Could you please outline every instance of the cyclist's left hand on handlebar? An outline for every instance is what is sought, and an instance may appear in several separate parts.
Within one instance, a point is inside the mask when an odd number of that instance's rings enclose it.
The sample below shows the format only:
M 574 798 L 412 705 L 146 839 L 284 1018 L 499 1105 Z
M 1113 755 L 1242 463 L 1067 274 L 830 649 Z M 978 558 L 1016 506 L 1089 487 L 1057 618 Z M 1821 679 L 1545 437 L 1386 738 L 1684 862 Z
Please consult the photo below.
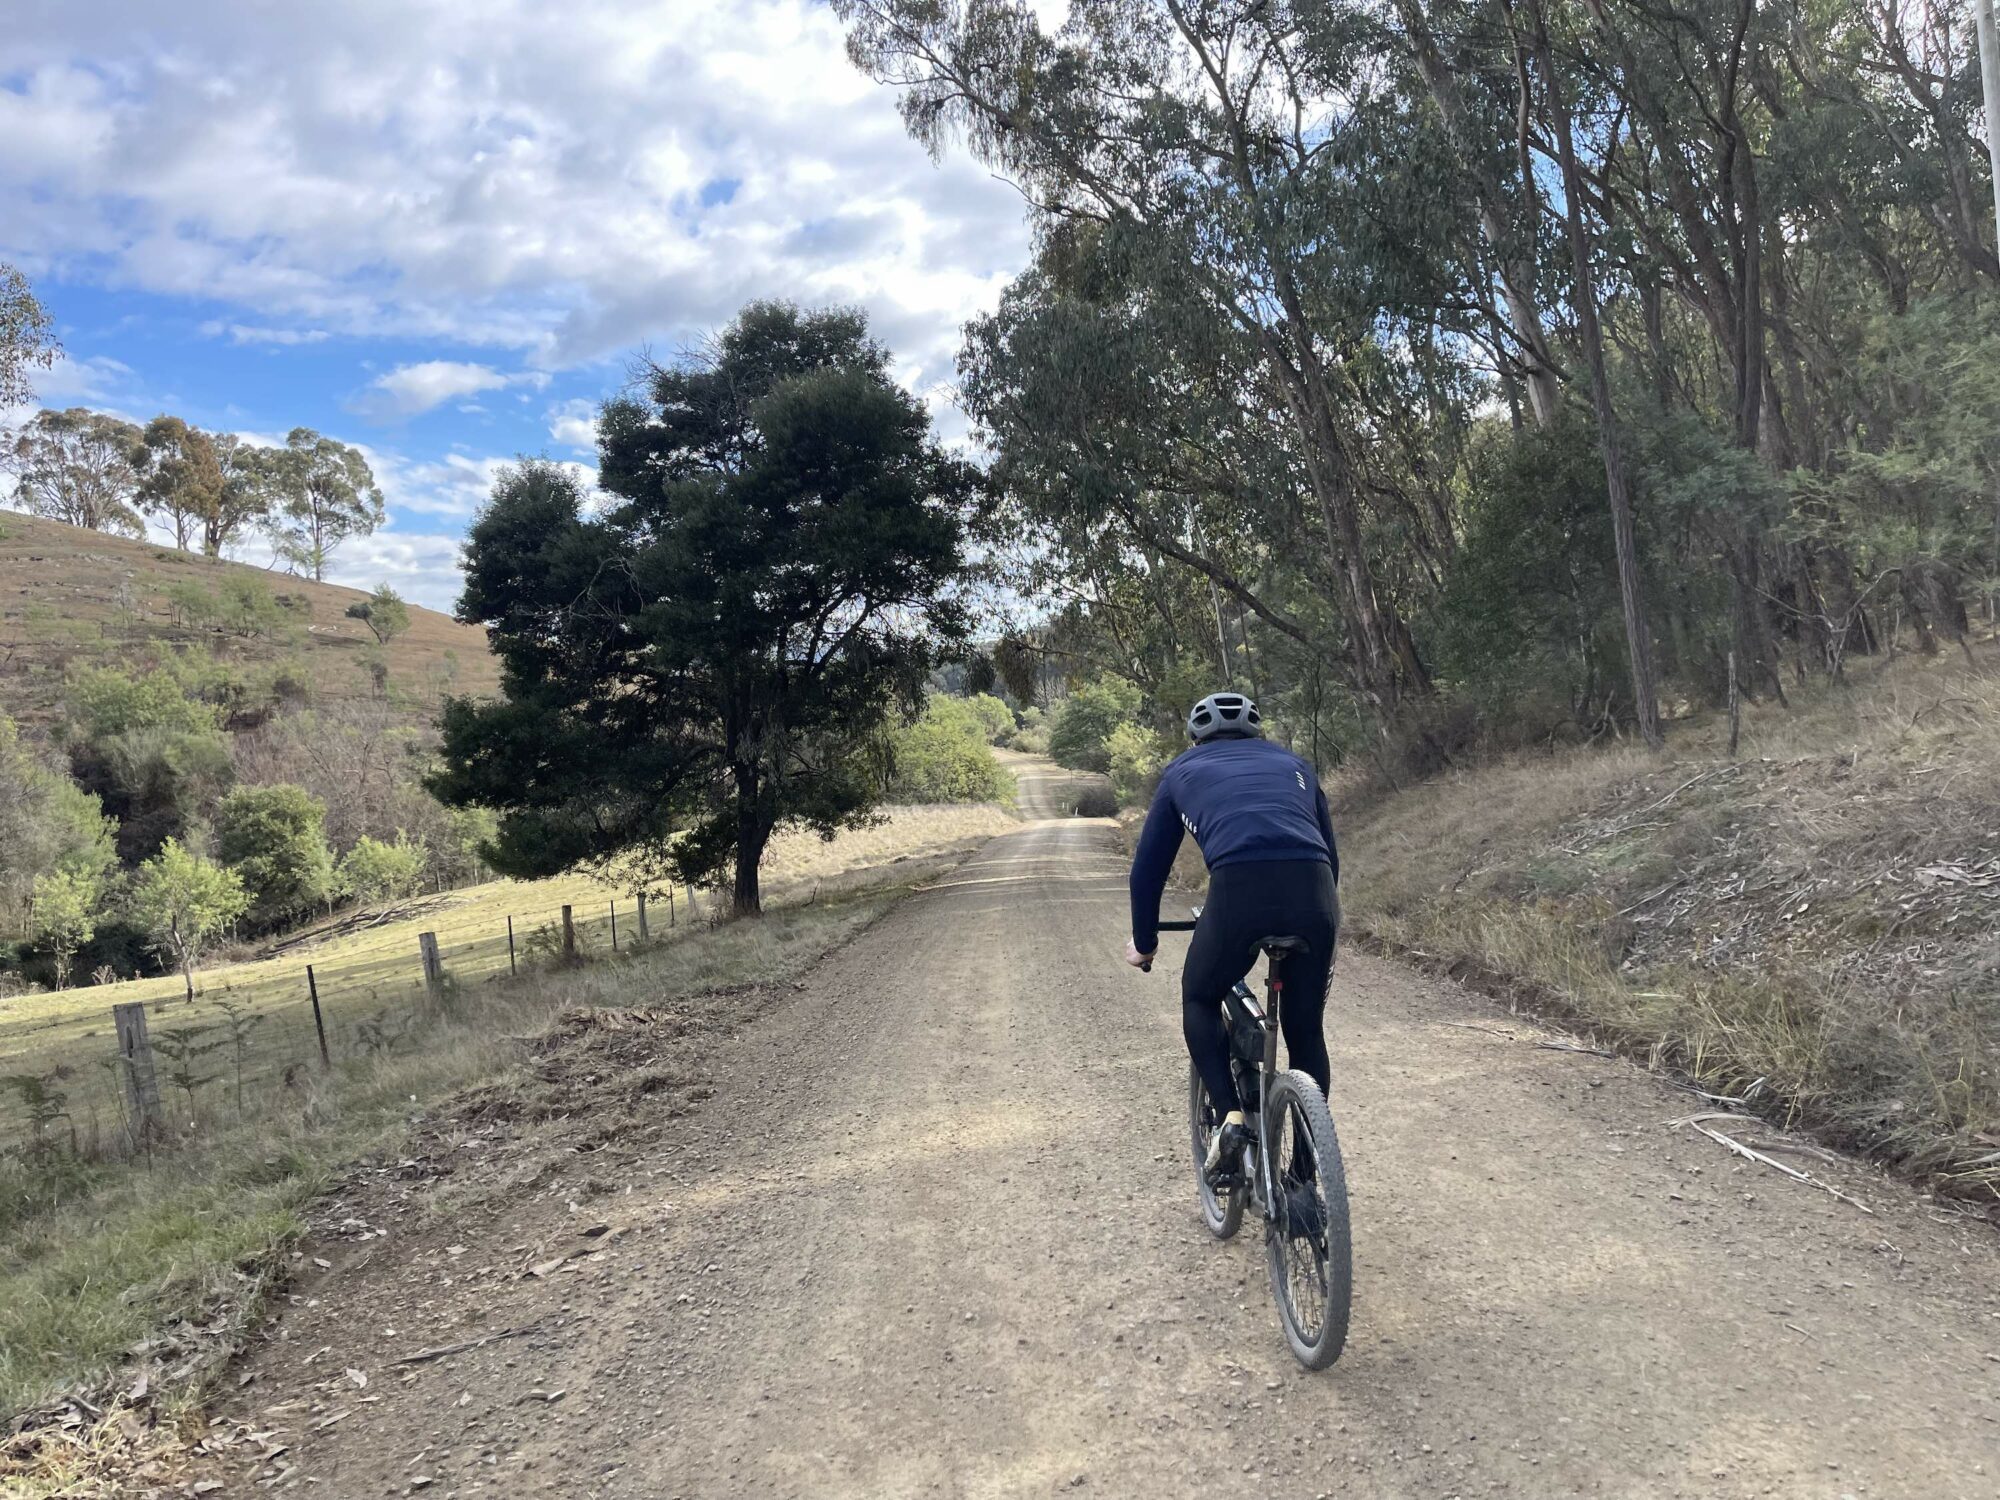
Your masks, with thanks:
M 1157 951 L 1144 953 L 1137 949 L 1136 945 L 1129 940 L 1125 955 L 1125 961 L 1130 965 L 1143 970 L 1148 969 L 1156 956 Z

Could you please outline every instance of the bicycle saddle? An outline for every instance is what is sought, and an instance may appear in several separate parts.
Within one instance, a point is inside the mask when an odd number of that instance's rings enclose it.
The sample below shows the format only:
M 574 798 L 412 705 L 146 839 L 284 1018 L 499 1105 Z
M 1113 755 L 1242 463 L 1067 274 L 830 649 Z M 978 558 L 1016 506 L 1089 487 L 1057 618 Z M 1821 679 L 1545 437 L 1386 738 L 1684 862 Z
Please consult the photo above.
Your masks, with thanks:
M 1303 939 L 1291 936 L 1268 936 L 1260 940 L 1258 946 L 1268 956 L 1273 958 L 1306 951 L 1308 945 Z

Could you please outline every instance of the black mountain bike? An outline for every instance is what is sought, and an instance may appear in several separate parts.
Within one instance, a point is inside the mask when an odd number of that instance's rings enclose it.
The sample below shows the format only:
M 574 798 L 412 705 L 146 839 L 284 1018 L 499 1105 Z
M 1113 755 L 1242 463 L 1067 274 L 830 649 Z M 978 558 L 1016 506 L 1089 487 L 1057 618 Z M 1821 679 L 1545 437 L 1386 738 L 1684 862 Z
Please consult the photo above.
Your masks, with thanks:
M 1328 1104 L 1314 1080 L 1301 1071 L 1277 1067 L 1284 959 L 1304 946 L 1298 938 L 1278 934 L 1258 943 L 1268 962 L 1264 1005 L 1239 981 L 1223 1001 L 1232 1070 L 1253 1140 L 1213 1185 L 1203 1171 L 1211 1136 L 1222 1120 L 1198 1074 L 1190 1065 L 1189 1098 L 1190 1145 L 1204 1224 L 1218 1240 L 1236 1235 L 1249 1204 L 1265 1219 L 1266 1258 L 1283 1331 L 1294 1355 L 1307 1369 L 1325 1369 L 1340 1356 L 1348 1332 L 1352 1284 L 1350 1221 L 1343 1162 Z M 1162 921 L 1161 931 L 1192 931 L 1196 923 Z

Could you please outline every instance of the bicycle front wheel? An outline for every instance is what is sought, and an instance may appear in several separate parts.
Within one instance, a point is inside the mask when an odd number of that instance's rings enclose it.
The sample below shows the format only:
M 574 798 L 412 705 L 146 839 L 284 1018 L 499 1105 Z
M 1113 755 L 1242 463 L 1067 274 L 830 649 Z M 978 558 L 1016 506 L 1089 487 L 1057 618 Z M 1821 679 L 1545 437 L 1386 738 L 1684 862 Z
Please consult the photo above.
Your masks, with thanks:
M 1351 1236 L 1344 1168 L 1330 1110 L 1316 1083 L 1301 1071 L 1287 1070 L 1273 1080 L 1264 1114 L 1266 1161 L 1275 1192 L 1266 1245 L 1271 1282 L 1285 1336 L 1296 1358 L 1308 1369 L 1330 1366 L 1341 1354 L 1348 1331 L 1352 1289 Z
M 1208 1183 L 1204 1167 L 1211 1134 L 1220 1124 L 1221 1114 L 1214 1107 L 1198 1072 L 1190 1065 L 1189 1076 L 1189 1110 L 1192 1159 L 1204 1225 L 1215 1238 L 1225 1240 L 1235 1235 L 1240 1227 L 1245 1207 L 1246 1189 L 1240 1180 L 1220 1194 Z

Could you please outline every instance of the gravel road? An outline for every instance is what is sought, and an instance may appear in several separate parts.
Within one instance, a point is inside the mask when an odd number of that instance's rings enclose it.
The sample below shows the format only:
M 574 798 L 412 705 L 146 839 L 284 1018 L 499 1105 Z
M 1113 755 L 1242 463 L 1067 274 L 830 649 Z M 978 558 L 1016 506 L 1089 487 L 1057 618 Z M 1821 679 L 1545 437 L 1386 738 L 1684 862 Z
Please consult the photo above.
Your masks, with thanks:
M 1695 1101 L 1622 1061 L 1535 1046 L 1550 1034 L 1478 997 L 1386 962 L 1343 953 L 1329 1010 L 1338 1119 L 1353 1191 L 1357 1294 L 1347 1355 L 1320 1376 L 1296 1368 L 1278 1332 L 1256 1234 L 1217 1246 L 1199 1228 L 1187 1158 L 1175 950 L 1150 977 L 1123 968 L 1124 862 L 1108 822 L 1032 819 L 888 914 L 764 1016 L 706 1050 L 714 1097 L 628 1152 L 624 1180 L 587 1203 L 560 1191 L 521 1199 L 469 1250 L 449 1246 L 463 1225 L 418 1223 L 310 1288 L 248 1368 L 245 1419 L 289 1433 L 284 1459 L 229 1482 L 344 1496 L 483 1493 L 637 1497 L 1176 1496 L 1259 1490 L 1276 1496 L 1992 1496 L 2000 1492 L 2000 1256 L 1992 1233 L 1864 1170 L 1788 1155 L 1868 1204 L 1871 1214 L 1672 1125 Z M 553 1273 L 464 1275 L 473 1263 L 573 1234 L 595 1219 L 612 1224 L 599 1249 Z M 532 1334 L 394 1370 L 388 1352 L 525 1325 Z M 1055 781 L 1019 762 L 1026 812 L 1056 812 Z M 374 1377 L 343 1399 L 314 1384 L 350 1366 Z

